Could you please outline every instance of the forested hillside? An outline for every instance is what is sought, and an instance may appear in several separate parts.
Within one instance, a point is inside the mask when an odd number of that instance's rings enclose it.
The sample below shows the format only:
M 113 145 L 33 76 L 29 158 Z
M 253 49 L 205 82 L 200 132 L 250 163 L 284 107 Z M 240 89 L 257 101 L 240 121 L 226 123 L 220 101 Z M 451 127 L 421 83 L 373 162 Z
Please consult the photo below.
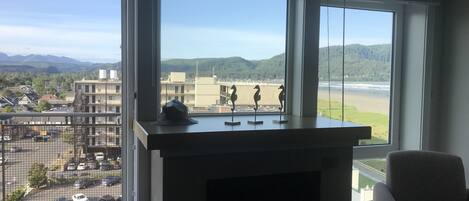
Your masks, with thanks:
M 196 70 L 196 65 L 198 62 L 198 71 L 200 76 L 212 75 L 212 70 L 219 79 L 241 79 L 266 80 L 284 78 L 285 69 L 284 64 L 285 58 L 285 54 L 280 54 L 269 59 L 253 61 L 247 60 L 240 57 L 218 58 L 177 59 L 166 60 L 162 62 L 162 73 L 164 77 L 170 72 L 174 71 L 179 72 L 187 72 L 189 77 L 193 77 Z M 374 45 L 370 46 L 356 45 L 347 45 L 345 48 L 345 78 L 349 81 L 388 81 L 390 78 L 391 45 Z M 320 80 L 328 80 L 328 67 L 330 67 L 331 76 L 331 80 L 341 80 L 342 76 L 342 46 L 332 46 L 329 48 L 320 48 L 319 65 L 319 74 Z

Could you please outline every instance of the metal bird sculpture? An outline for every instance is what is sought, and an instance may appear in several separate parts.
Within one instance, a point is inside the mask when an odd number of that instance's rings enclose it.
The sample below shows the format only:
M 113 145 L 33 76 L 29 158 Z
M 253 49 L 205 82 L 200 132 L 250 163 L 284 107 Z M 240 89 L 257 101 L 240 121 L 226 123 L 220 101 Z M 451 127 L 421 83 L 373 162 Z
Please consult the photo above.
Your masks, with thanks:
M 235 103 L 238 97 L 236 93 L 237 93 L 237 89 L 235 85 L 233 85 L 231 86 L 232 92 L 230 96 L 230 101 L 232 102 L 232 106 L 231 110 L 232 112 L 236 109 L 236 105 Z
M 278 96 L 278 97 L 280 104 L 279 110 L 282 111 L 283 111 L 285 100 L 285 88 L 282 84 L 278 89 L 280 89 L 281 90 Z
M 255 106 L 254 110 L 257 111 L 258 109 L 258 102 L 261 100 L 260 89 L 259 85 L 257 85 L 253 88 L 256 89 L 257 89 L 257 90 L 254 95 L 253 98 L 254 98 Z

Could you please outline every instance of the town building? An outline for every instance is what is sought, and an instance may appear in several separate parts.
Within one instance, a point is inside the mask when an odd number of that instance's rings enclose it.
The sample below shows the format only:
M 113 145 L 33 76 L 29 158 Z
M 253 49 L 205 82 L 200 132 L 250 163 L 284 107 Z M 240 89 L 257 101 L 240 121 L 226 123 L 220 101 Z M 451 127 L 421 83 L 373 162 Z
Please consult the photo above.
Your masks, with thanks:
M 121 101 L 121 81 L 118 77 L 116 71 L 112 70 L 108 72 L 104 70 L 99 70 L 99 80 L 85 80 L 85 79 L 74 82 L 75 99 L 73 105 L 75 112 L 92 113 L 98 113 L 117 114 L 121 113 L 122 102 Z M 92 125 L 84 128 L 84 145 L 88 152 L 107 151 L 119 151 L 121 144 L 121 118 L 119 114 L 114 116 L 102 117 L 86 117 L 82 118 L 83 123 Z

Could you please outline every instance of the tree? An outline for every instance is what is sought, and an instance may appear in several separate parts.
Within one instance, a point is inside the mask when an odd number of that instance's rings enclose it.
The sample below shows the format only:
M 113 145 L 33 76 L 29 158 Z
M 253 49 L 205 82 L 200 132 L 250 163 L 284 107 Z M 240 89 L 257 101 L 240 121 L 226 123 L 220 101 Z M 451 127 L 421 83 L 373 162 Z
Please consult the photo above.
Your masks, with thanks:
M 23 197 L 25 193 L 25 192 L 24 188 L 20 188 L 14 191 L 6 197 L 6 201 L 20 201 Z
M 3 112 L 7 113 L 11 113 L 14 112 L 13 107 L 11 106 L 6 106 L 3 111 Z
M 28 173 L 28 181 L 31 187 L 35 188 L 39 188 L 41 186 L 45 185 L 47 182 L 47 169 L 44 164 L 40 163 L 33 163 Z
M 45 111 L 51 109 L 51 107 L 50 103 L 49 103 L 46 101 L 39 101 L 38 105 L 36 109 L 36 110 L 40 112 Z

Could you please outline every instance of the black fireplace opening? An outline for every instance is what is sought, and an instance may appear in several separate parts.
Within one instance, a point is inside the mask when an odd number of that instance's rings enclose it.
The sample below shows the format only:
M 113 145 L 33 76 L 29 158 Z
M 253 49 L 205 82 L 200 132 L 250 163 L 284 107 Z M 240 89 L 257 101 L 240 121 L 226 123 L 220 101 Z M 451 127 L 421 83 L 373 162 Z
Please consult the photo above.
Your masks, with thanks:
M 207 183 L 207 201 L 316 201 L 320 200 L 320 172 L 314 171 L 310 172 L 303 172 L 268 175 L 243 177 L 208 180 Z

